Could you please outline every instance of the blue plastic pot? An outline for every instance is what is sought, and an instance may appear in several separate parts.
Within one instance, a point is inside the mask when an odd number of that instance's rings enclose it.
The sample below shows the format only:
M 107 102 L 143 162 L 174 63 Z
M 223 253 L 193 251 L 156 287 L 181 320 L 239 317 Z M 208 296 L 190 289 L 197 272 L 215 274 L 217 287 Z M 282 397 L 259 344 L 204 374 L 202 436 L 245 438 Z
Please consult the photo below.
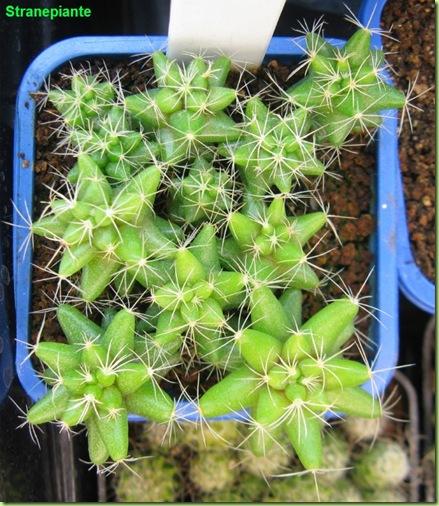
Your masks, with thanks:
M 14 158 L 14 201 L 16 208 L 13 219 L 15 224 L 13 237 L 14 287 L 17 319 L 16 326 L 17 343 L 16 366 L 19 378 L 26 392 L 35 401 L 45 394 L 46 389 L 42 381 L 38 378 L 30 360 L 26 360 L 30 335 L 31 273 L 32 252 L 21 248 L 28 234 L 23 216 L 28 216 L 32 212 L 33 190 L 33 175 L 35 144 L 35 104 L 30 94 L 39 90 L 50 73 L 69 60 L 101 56 L 116 57 L 128 57 L 161 49 L 166 45 L 166 38 L 161 36 L 149 37 L 79 37 L 60 42 L 47 49 L 35 59 L 25 74 L 18 92 L 15 123 Z M 371 337 L 376 346 L 373 362 L 374 369 L 379 372 L 375 376 L 380 394 L 391 380 L 398 358 L 398 296 L 396 254 L 396 195 L 397 169 L 395 165 L 389 166 L 383 150 L 378 148 L 378 167 L 373 206 L 373 210 L 378 227 L 371 244 L 376 263 L 373 279 L 374 296 L 372 303 L 376 307 L 381 324 L 374 324 Z M 292 40 L 285 37 L 274 37 L 267 51 L 266 60 L 276 58 L 289 63 L 303 55 L 303 39 Z M 396 119 L 386 118 L 379 134 L 378 146 L 382 145 L 389 149 L 396 149 L 396 137 L 390 133 L 396 128 Z M 182 401 L 178 406 L 178 412 L 181 418 L 195 420 L 197 416 L 194 404 Z M 238 415 L 230 415 L 222 419 L 243 419 Z M 142 418 L 132 416 L 129 420 L 138 421 Z M 369 382 L 363 388 L 372 391 Z M 330 41 L 339 45 L 344 41 Z
M 397 259 L 399 283 L 401 290 L 408 299 L 419 308 L 431 314 L 435 313 L 435 286 L 424 274 L 415 261 L 411 245 L 407 221 L 405 202 L 403 190 L 402 174 L 400 170 L 398 143 L 396 142 L 389 146 L 382 144 L 378 146 L 378 151 L 383 151 L 384 162 L 387 166 L 396 168 L 398 174 L 396 184 L 397 222 Z M 359 15 L 360 21 L 371 28 L 380 28 L 382 12 L 388 0 L 363 0 Z M 376 48 L 382 48 L 382 41 L 379 34 L 373 34 L 373 43 Z M 397 127 L 396 122 L 389 133 L 397 139 Z

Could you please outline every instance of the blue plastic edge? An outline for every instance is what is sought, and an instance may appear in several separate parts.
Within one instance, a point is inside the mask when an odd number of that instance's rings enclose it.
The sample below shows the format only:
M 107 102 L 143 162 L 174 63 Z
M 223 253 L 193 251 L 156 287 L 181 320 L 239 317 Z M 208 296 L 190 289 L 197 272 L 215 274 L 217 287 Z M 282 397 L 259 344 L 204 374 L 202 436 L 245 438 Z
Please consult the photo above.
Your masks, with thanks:
M 415 261 L 411 245 L 407 223 L 406 210 L 402 179 L 402 174 L 400 169 L 398 143 L 392 146 L 382 145 L 381 149 L 385 152 L 384 163 L 395 165 L 398 174 L 396 184 L 397 220 L 397 250 L 399 285 L 402 292 L 411 302 L 421 309 L 431 314 L 435 314 L 435 285 L 424 274 Z M 362 23 L 370 28 L 379 28 L 380 26 L 382 12 L 388 0 L 363 0 L 358 17 Z M 379 33 L 373 33 L 373 43 L 376 48 L 382 47 L 382 42 Z M 395 124 L 391 132 L 397 139 L 397 125 Z
M 31 249 L 21 250 L 28 234 L 26 223 L 32 213 L 34 150 L 35 104 L 30 94 L 39 90 L 47 76 L 66 61 L 78 58 L 101 56 L 130 56 L 165 48 L 167 39 L 163 36 L 140 37 L 136 36 L 113 36 L 109 37 L 78 37 L 61 41 L 48 48 L 33 61 L 24 75 L 18 91 L 16 110 L 14 140 L 14 180 L 13 191 L 14 207 L 13 222 L 16 226 L 13 230 L 13 259 L 14 289 L 17 319 L 16 324 L 17 345 L 16 360 L 17 374 L 24 389 L 34 402 L 45 394 L 46 389 L 42 381 L 38 378 L 30 360 L 28 360 L 29 318 L 31 299 Z M 376 395 L 381 394 L 391 379 L 398 359 L 398 301 L 396 255 L 396 201 L 395 197 L 397 168 L 394 164 L 389 167 L 383 149 L 378 149 L 378 165 L 375 201 L 375 213 L 378 225 L 377 232 L 372 245 L 375 254 L 374 291 L 374 303 L 378 310 L 379 323 L 375 322 L 372 331 L 373 340 L 376 344 L 376 353 L 373 361 L 374 377 L 374 388 L 370 381 L 363 387 Z M 267 58 L 283 59 L 303 55 L 304 38 L 273 37 L 266 53 Z M 379 134 L 379 144 L 388 147 L 396 143 L 396 137 L 391 133 L 396 127 L 396 119 L 386 118 Z M 177 415 L 180 420 L 193 421 L 199 419 L 195 403 L 180 401 L 177 406 Z M 245 411 L 217 418 L 243 420 L 246 416 Z M 130 415 L 130 421 L 144 421 L 141 417 Z M 345 41 L 331 40 L 333 44 L 342 45 Z

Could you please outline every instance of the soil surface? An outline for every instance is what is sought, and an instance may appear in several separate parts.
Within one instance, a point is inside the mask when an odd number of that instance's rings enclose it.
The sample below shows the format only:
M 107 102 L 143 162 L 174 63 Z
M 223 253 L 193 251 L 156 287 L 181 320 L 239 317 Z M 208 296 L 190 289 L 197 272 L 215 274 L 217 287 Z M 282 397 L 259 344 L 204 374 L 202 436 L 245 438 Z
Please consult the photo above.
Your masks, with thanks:
M 334 275 L 338 286 L 329 281 L 322 290 L 327 300 L 341 296 L 340 286 L 346 285 L 356 294 L 361 289 L 361 295 L 369 295 L 369 285 L 362 286 L 372 267 L 373 256 L 369 248 L 369 240 L 374 228 L 374 220 L 370 211 L 375 161 L 374 150 L 359 147 L 356 153 L 345 151 L 340 156 L 340 167 L 335 164 L 330 171 L 338 177 L 327 177 L 324 182 L 324 189 L 320 192 L 324 203 L 329 205 L 333 228 L 328 228 L 310 244 L 315 247 L 312 254 L 314 264 L 320 269 L 328 270 L 328 274 Z M 35 236 L 34 255 L 32 309 L 38 313 L 32 316 L 32 339 L 35 343 L 43 321 L 43 314 L 47 312 L 42 338 L 46 340 L 64 340 L 53 310 L 70 289 L 70 296 L 75 294 L 68 285 L 62 284 L 61 291 L 52 274 L 40 268 L 50 262 L 54 254 L 54 243 Z M 35 173 L 35 191 L 34 216 L 38 216 L 46 205 L 50 186 L 59 184 L 59 172 L 64 173 L 74 164 L 74 157 L 55 154 L 58 141 L 57 136 L 53 134 L 55 111 L 49 102 L 38 112 L 36 133 L 37 143 Z M 121 76 L 123 88 L 134 93 L 146 89 L 152 75 L 151 69 L 140 62 L 133 64 L 106 62 L 110 77 L 117 73 Z M 280 86 L 284 88 L 292 84 L 288 79 L 291 68 L 273 61 L 260 70 L 256 79 L 251 84 L 252 93 L 263 89 L 269 81 L 266 75 L 268 70 L 274 75 Z M 325 304 L 322 294 L 309 294 L 305 297 L 304 318 L 308 317 Z M 190 393 L 194 393 L 197 385 L 197 370 L 190 371 L 186 374 L 177 370 L 179 377 Z M 64 87 L 69 85 L 68 80 L 62 78 L 63 73 L 69 73 L 69 67 L 52 76 L 52 82 Z M 89 310 L 89 316 L 99 323 L 100 315 L 92 308 L 86 308 L 78 299 L 78 308 Z M 367 335 L 369 320 L 362 318 L 358 329 Z M 215 375 L 210 376 L 203 377 L 205 387 L 216 381 Z M 92 62 L 90 65 L 92 72 L 99 62 Z M 342 244 L 341 246 L 332 230 L 336 230 Z M 237 79 L 232 75 L 231 80 Z
M 428 278 L 434 282 L 435 276 L 435 102 L 435 25 L 434 2 L 427 0 L 394 0 L 387 3 L 382 20 L 382 27 L 385 31 L 391 28 L 391 36 L 399 41 L 384 37 L 384 44 L 388 60 L 395 72 L 394 78 L 400 89 L 406 90 L 413 85 L 413 97 L 418 96 L 412 103 L 423 110 L 411 109 L 412 130 L 406 118 L 400 137 L 400 164 L 403 176 L 409 232 L 416 262 Z

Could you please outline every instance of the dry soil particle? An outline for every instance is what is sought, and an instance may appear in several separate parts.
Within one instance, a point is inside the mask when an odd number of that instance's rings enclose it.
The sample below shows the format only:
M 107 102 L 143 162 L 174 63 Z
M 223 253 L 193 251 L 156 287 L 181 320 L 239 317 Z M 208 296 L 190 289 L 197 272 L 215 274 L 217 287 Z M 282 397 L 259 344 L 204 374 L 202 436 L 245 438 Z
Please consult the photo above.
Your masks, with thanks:
M 393 0 L 388 2 L 383 14 L 382 29 L 392 28 L 391 35 L 399 41 L 384 38 L 384 47 L 388 53 L 387 58 L 395 71 L 395 80 L 400 89 L 407 90 L 410 83 L 416 83 L 414 87 L 414 95 L 420 95 L 413 103 L 423 111 L 412 109 L 411 113 L 413 128 L 412 132 L 408 121 L 405 122 L 401 133 L 399 153 L 404 185 L 409 232 L 416 261 L 428 278 L 434 281 L 435 275 L 435 26 L 434 3 L 430 0 Z

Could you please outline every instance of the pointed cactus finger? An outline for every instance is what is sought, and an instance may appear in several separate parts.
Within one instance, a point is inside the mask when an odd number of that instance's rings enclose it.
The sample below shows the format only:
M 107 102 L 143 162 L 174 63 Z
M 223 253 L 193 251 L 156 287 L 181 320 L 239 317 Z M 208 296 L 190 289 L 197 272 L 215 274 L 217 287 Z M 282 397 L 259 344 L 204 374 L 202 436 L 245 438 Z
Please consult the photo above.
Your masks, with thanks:
M 54 389 L 51 390 L 31 407 L 27 414 L 27 421 L 31 424 L 37 425 L 53 421 L 59 419 L 66 408 L 69 398 L 69 393 L 62 385 Z
M 207 418 L 219 416 L 235 412 L 243 409 L 252 405 L 257 400 L 259 379 L 257 374 L 249 369 L 248 367 L 244 366 L 232 372 L 216 384 L 203 394 L 199 401 L 199 405 L 202 416 Z

